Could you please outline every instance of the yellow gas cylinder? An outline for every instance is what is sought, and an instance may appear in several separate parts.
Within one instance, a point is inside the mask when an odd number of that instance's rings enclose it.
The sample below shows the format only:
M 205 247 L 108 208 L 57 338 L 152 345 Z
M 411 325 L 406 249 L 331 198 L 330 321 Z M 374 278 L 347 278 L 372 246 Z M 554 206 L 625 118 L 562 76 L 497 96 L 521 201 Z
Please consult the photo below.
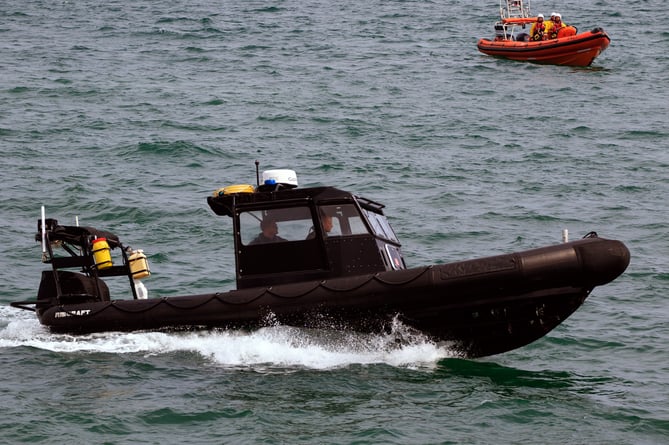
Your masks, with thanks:
M 148 262 L 146 256 L 140 248 L 136 251 L 131 252 L 128 258 L 128 262 L 131 273 L 133 279 L 137 280 L 148 277 L 150 273 Z
M 113 265 L 112 261 L 111 256 L 110 248 L 105 238 L 96 238 L 92 244 L 92 250 L 94 258 L 95 264 L 98 270 L 107 269 Z

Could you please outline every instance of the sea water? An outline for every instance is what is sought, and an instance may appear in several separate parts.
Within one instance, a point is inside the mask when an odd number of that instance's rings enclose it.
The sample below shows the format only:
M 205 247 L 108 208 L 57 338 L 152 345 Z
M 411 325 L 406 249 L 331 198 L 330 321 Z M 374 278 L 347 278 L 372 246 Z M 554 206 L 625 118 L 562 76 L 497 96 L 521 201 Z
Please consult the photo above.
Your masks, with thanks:
M 669 68 L 666 4 L 660 1 L 532 1 L 533 12 L 561 11 L 565 22 L 583 30 L 601 26 L 611 35 L 611 46 L 588 68 L 544 66 L 493 59 L 476 51 L 477 38 L 492 36 L 498 2 L 375 1 L 367 2 L 281 1 L 29 1 L 0 3 L 0 84 L 1 216 L 0 369 L 2 373 L 0 443 L 184 443 L 485 443 L 669 444 L 668 212 Z M 416 335 L 399 345 L 385 334 L 369 335 L 271 325 L 256 331 L 106 333 L 83 336 L 54 335 L 40 326 L 33 313 L 9 307 L 9 302 L 35 298 L 43 265 L 39 243 L 34 238 L 41 207 L 63 224 L 79 223 L 115 232 L 124 243 L 147 253 L 152 275 L 143 281 L 152 297 L 221 291 L 235 287 L 230 219 L 213 215 L 205 198 L 222 186 L 255 182 L 255 160 L 263 169 L 294 168 L 301 186 L 334 185 L 382 203 L 401 241 L 409 267 L 447 262 L 559 243 L 565 228 L 573 241 L 591 231 L 626 242 L 633 258 L 627 271 L 613 283 L 597 288 L 576 313 L 541 340 L 513 352 L 476 360 L 461 360 L 446 348 Z M 126 285 L 111 288 L 114 296 L 130 295 Z

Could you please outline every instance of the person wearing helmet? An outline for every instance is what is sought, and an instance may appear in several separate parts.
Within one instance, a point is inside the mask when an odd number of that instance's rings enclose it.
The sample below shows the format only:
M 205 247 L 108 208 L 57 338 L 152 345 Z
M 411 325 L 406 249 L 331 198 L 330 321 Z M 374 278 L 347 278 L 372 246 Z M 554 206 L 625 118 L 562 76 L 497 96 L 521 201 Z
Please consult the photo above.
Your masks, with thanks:
M 545 39 L 548 39 L 552 29 L 554 25 L 554 20 L 557 13 L 555 12 L 551 12 L 549 19 L 545 21 Z
M 538 14 L 536 21 L 532 25 L 530 31 L 530 39 L 533 41 L 540 41 L 545 39 L 547 34 L 546 33 L 546 26 L 544 22 L 544 18 L 543 14 Z
M 554 39 L 558 38 L 559 33 L 561 29 L 567 26 L 562 22 L 561 18 L 561 14 L 555 12 L 552 18 L 552 24 L 550 28 L 547 33 L 549 39 Z

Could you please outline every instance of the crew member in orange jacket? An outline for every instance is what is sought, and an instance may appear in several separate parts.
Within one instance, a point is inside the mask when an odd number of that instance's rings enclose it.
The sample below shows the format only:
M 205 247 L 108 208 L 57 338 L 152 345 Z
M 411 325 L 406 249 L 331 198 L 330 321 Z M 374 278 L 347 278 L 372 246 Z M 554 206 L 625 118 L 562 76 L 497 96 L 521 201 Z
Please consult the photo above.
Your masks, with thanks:
M 559 33 L 561 29 L 568 26 L 561 21 L 561 14 L 555 12 L 551 19 L 552 24 L 549 29 L 546 33 L 549 39 L 554 39 L 558 38 Z

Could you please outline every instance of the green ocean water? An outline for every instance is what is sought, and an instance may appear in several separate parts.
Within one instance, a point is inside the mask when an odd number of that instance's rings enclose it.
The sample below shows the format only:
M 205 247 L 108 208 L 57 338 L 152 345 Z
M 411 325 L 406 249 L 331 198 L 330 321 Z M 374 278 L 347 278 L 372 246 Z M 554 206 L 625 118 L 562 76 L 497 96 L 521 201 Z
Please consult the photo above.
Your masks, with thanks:
M 669 107 L 666 5 L 659 1 L 532 1 L 533 12 L 560 11 L 567 23 L 586 29 L 601 26 L 612 36 L 611 46 L 588 68 L 539 66 L 493 59 L 476 52 L 476 39 L 491 36 L 498 2 L 373 1 L 328 3 L 320 0 L 263 2 L 32 1 L 0 3 L 0 119 L 0 216 L 4 229 L 0 234 L 0 369 L 4 377 L 0 390 L 0 443 L 239 443 L 490 444 L 494 443 L 669 444 L 669 327 L 668 290 Z M 234 288 L 231 223 L 209 211 L 205 198 L 222 185 L 255 182 L 255 159 L 265 168 L 294 168 L 301 186 L 334 185 L 384 203 L 410 266 L 454 261 L 557 243 L 565 227 L 573 240 L 593 230 L 604 237 L 624 240 L 633 255 L 629 269 L 617 281 L 595 290 L 582 308 L 544 339 L 519 350 L 481 360 L 461 360 L 444 348 L 419 339 L 399 347 L 386 335 L 361 335 L 273 326 L 254 332 L 112 333 L 78 337 L 49 334 L 30 313 L 9 307 L 9 302 L 35 297 L 43 264 L 34 234 L 41 207 L 64 224 L 79 222 L 117 233 L 124 242 L 147 252 L 153 275 L 145 281 L 151 296 L 212 292 Z

